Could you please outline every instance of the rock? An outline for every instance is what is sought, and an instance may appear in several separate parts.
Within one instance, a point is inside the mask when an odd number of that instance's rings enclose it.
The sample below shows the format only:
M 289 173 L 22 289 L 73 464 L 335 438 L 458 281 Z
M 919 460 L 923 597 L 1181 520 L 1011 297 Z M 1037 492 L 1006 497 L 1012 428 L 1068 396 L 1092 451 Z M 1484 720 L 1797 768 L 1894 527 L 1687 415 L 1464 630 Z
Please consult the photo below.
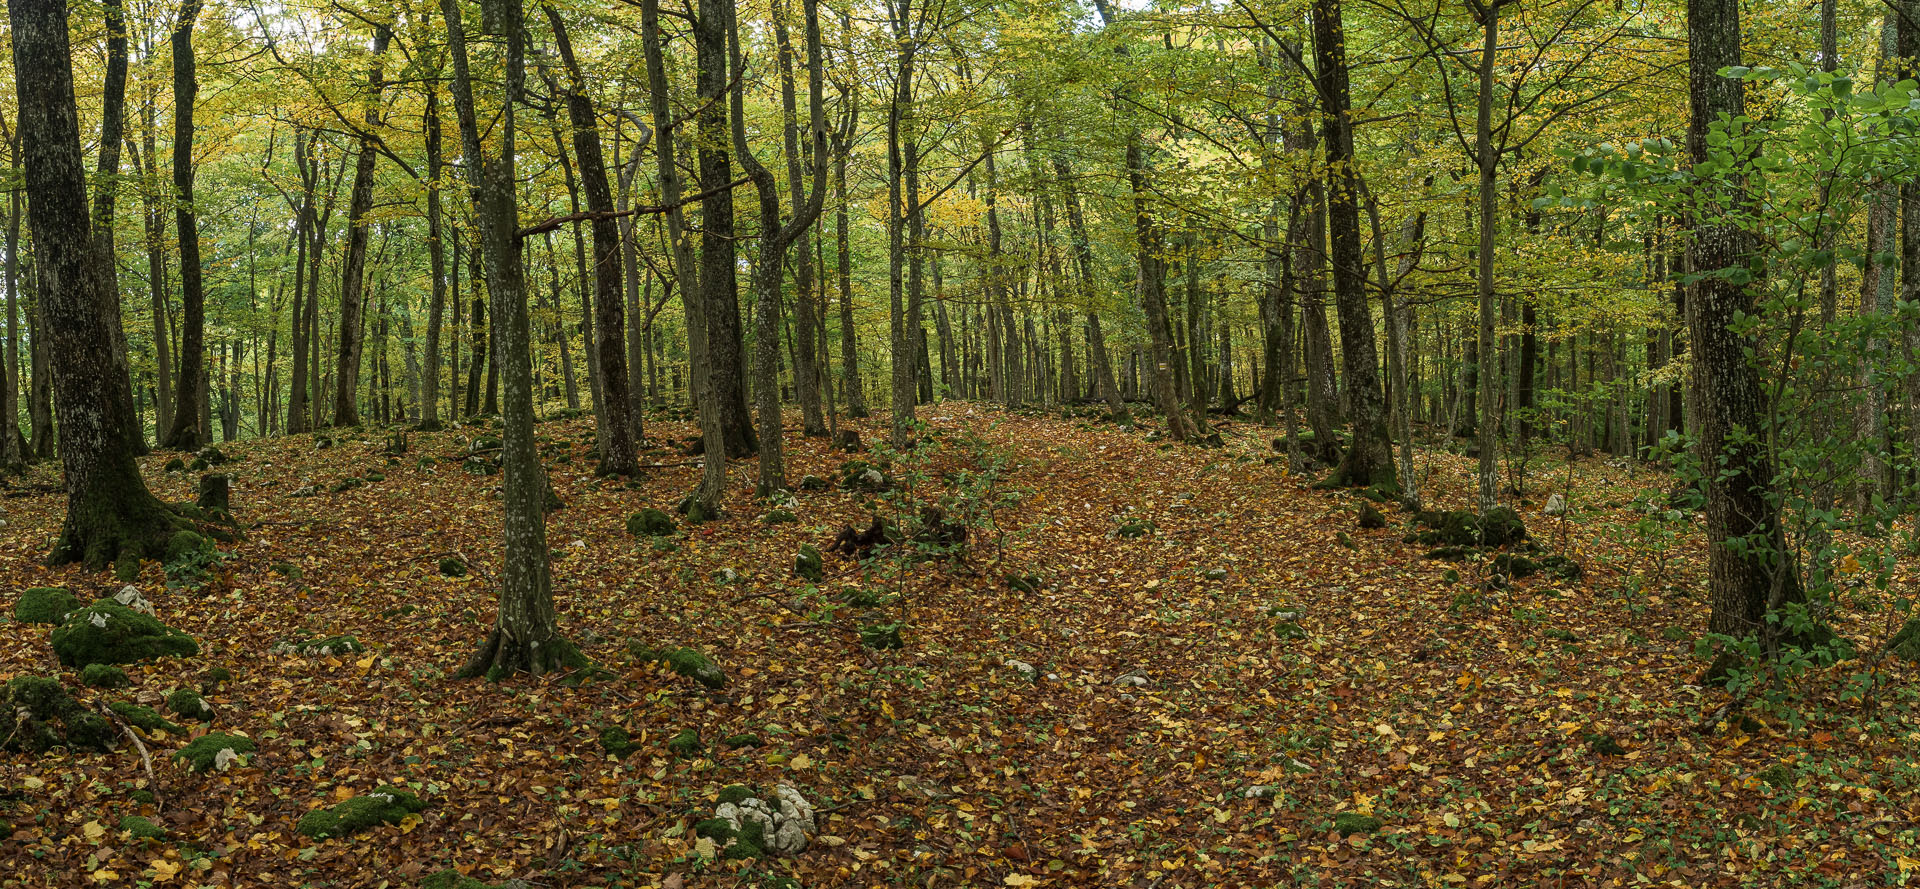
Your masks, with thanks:
M 125 671 L 115 666 L 97 663 L 88 665 L 80 672 L 82 684 L 92 688 L 103 689 L 115 689 L 131 686 L 131 681 Z
M 811 544 L 804 544 L 800 548 L 795 558 L 794 571 L 795 576 L 813 583 L 821 583 L 824 576 L 824 565 L 822 556 L 819 550 Z
M 636 750 L 640 749 L 640 745 L 633 743 L 629 732 L 617 725 L 610 725 L 603 729 L 598 738 L 601 749 L 607 754 L 616 758 L 624 758 Z
M 806 849 L 816 828 L 815 810 L 797 789 L 782 783 L 768 799 L 753 796 L 753 790 L 742 785 L 733 785 L 722 790 L 713 818 L 695 824 L 696 835 L 714 842 L 723 859 L 752 859 L 769 855 L 797 855 Z
M 797 515 L 789 509 L 780 508 L 771 510 L 763 516 L 762 522 L 770 525 L 795 523 L 799 521 Z
M 253 751 L 256 747 L 255 742 L 244 736 L 222 733 L 211 733 L 195 740 L 175 753 L 173 758 L 185 762 L 190 770 L 195 772 L 224 771 L 237 761 L 239 756 Z
M 1333 827 L 1343 838 L 1358 833 L 1370 834 L 1379 831 L 1383 825 L 1382 819 L 1371 815 L 1353 812 L 1343 812 L 1335 815 Z
M 37 587 L 24 590 L 16 601 L 13 614 L 16 621 L 31 624 L 60 625 L 71 612 L 79 609 L 81 603 L 78 598 L 65 588 L 47 587 Z
M 128 724 L 149 733 L 165 732 L 171 734 L 184 734 L 182 727 L 166 719 L 151 708 L 128 702 L 115 701 L 108 704 L 110 710 Z
M 1559 493 L 1555 493 L 1550 496 L 1544 510 L 1545 514 L 1551 516 L 1558 516 L 1565 515 L 1567 511 L 1567 507 L 1565 499 Z
M 880 468 L 870 465 L 865 460 L 848 460 L 840 469 L 841 486 L 846 490 L 868 493 L 879 493 L 889 489 L 893 483 L 892 478 Z
M 1360 504 L 1357 516 L 1357 524 L 1359 528 L 1372 530 L 1383 529 L 1387 527 L 1387 521 L 1383 513 L 1371 503 L 1364 502 Z
M 317 839 L 346 836 L 382 825 L 398 825 L 408 816 L 426 810 L 427 803 L 403 789 L 382 787 L 368 793 L 345 800 L 331 807 L 310 810 L 296 823 L 296 830 L 303 835 Z
M 1024 679 L 1031 680 L 1037 678 L 1037 670 L 1032 664 L 1016 659 L 1008 659 L 1003 661 L 1003 665 L 1017 671 Z
M 1128 671 L 1116 677 L 1111 683 L 1116 686 L 1146 687 L 1150 684 L 1147 678 Z
M 1206 580 L 1217 582 L 1226 580 L 1230 573 L 1225 568 L 1212 568 L 1203 573 Z
M 1597 754 L 1611 756 L 1624 755 L 1627 751 L 1610 734 L 1597 732 L 1588 734 L 1583 737 L 1588 743 L 1590 750 Z
M 1537 563 L 1539 568 L 1546 573 L 1561 580 L 1571 581 L 1579 579 L 1583 574 L 1583 568 L 1580 563 L 1569 557 L 1558 554 L 1553 554 L 1542 557 Z
M 209 466 L 218 466 L 231 462 L 229 457 L 216 447 L 208 445 L 196 454 L 196 458 Z
M 0 688 L 0 749 L 31 753 L 42 753 L 57 746 L 77 750 L 105 750 L 114 736 L 114 729 L 105 719 L 80 704 L 58 679 L 28 675 L 15 677 Z
M 155 618 L 110 601 L 102 601 L 73 612 L 51 635 L 52 646 L 61 663 L 71 668 L 80 668 L 90 664 L 127 664 L 163 657 L 188 657 L 198 654 L 199 647 L 192 637 L 162 623 Z
M 1416 514 L 1416 523 L 1427 529 L 1409 536 L 1407 542 L 1449 546 L 1502 546 L 1527 539 L 1528 533 L 1517 512 L 1507 507 L 1496 507 L 1487 511 L 1484 517 L 1471 510 L 1435 511 L 1422 511 Z
M 830 489 L 830 482 L 819 476 L 810 474 L 803 477 L 799 484 L 800 491 L 821 492 Z
M 1510 578 L 1517 579 L 1531 576 L 1539 571 L 1539 565 L 1527 556 L 1515 553 L 1502 553 L 1495 556 L 1490 563 L 1491 570 Z
M 756 748 L 762 746 L 764 742 L 759 736 L 749 733 L 741 733 L 729 736 L 722 740 L 722 744 L 731 749 Z
M 113 596 L 111 601 L 136 612 L 151 616 L 157 616 L 151 604 L 137 587 L 129 585 L 124 587 Z
M 442 557 L 438 563 L 438 570 L 441 575 L 447 577 L 465 577 L 468 571 L 468 567 L 461 559 L 453 557 Z

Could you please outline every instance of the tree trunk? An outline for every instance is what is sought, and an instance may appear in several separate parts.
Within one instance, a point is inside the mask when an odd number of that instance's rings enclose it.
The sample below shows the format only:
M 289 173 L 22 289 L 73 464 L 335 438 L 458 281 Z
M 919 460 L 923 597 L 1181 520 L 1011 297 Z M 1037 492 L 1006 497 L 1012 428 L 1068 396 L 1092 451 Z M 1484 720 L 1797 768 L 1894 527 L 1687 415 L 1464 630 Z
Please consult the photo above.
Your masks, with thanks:
M 441 194 L 442 158 L 442 135 L 439 114 L 439 84 L 437 78 L 427 81 L 422 124 L 424 132 L 427 157 L 427 200 L 429 268 L 431 279 L 427 329 L 425 333 L 425 356 L 420 399 L 421 418 L 418 427 L 422 432 L 442 429 L 439 411 L 441 361 L 440 344 L 447 297 L 447 267 L 444 240 L 444 213 Z
M 134 458 L 137 439 L 130 401 L 98 397 L 98 385 L 117 371 L 113 323 L 89 218 L 64 0 L 12 0 L 8 6 L 14 62 L 18 70 L 36 72 L 34 77 L 15 78 L 19 112 L 19 143 L 29 201 L 28 218 L 33 234 L 44 332 L 51 341 L 47 357 L 60 392 L 57 405 L 68 513 L 49 560 L 50 565 L 78 562 L 99 569 L 124 555 L 160 559 L 181 523 L 145 486 Z
M 550 494 L 534 441 L 529 330 L 516 205 L 514 106 L 521 100 L 524 84 L 522 11 L 519 0 L 483 0 L 484 17 L 505 43 L 505 94 L 496 132 L 499 155 L 483 156 L 458 0 L 446 0 L 443 4 L 454 71 L 453 94 L 462 133 L 463 155 L 483 246 L 498 346 L 495 364 L 501 366 L 504 400 L 502 421 L 503 507 L 503 557 L 498 615 L 493 629 L 460 675 L 496 678 L 520 672 L 537 674 L 585 664 L 579 653 L 559 632 L 552 599 L 545 527 L 545 498 Z
M 204 338 L 205 310 L 196 209 L 193 196 L 194 172 L 192 151 L 194 132 L 194 105 L 198 91 L 192 32 L 201 9 L 201 0 L 184 0 L 171 38 L 175 124 L 173 152 L 173 177 L 176 230 L 181 258 L 182 330 L 178 384 L 173 404 L 172 422 L 162 441 L 162 447 L 192 452 L 206 443 L 200 433 L 207 373 Z

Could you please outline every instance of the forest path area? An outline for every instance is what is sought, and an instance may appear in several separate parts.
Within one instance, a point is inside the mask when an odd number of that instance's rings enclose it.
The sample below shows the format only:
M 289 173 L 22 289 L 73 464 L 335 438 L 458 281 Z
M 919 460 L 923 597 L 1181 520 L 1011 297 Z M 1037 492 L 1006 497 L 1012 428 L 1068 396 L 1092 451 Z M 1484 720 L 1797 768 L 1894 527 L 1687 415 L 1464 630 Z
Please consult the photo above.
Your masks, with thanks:
M 157 707 L 174 688 L 204 689 L 214 731 L 244 733 L 258 748 L 226 771 L 195 774 L 168 756 L 188 738 L 162 732 L 110 754 L 0 754 L 0 858 L 21 885 L 409 886 L 448 866 L 490 883 L 518 877 L 546 886 L 917 886 L 1628 885 L 1898 885 L 1910 875 L 1920 805 L 1908 736 L 1848 734 L 1843 714 L 1696 729 L 1720 699 L 1698 688 L 1693 641 L 1705 621 L 1696 530 L 1678 543 L 1667 588 L 1623 596 L 1623 576 L 1646 558 L 1628 547 L 1629 501 L 1662 478 L 1582 462 L 1567 523 L 1541 515 L 1545 487 L 1520 507 L 1538 539 L 1586 567 L 1577 581 L 1537 575 L 1494 589 L 1473 564 L 1429 560 L 1395 507 L 1384 530 L 1357 528 L 1354 493 L 1317 491 L 1270 459 L 1272 429 L 1229 424 L 1223 449 L 1154 442 L 1140 429 L 947 402 L 923 409 L 928 446 L 885 462 L 889 491 L 860 491 L 858 459 L 815 439 L 789 438 L 793 522 L 749 497 L 752 461 L 735 462 L 724 518 L 655 539 L 628 533 L 627 518 L 647 506 L 671 512 L 700 470 L 677 450 L 654 450 L 634 483 L 592 476 L 592 418 L 541 423 L 542 452 L 563 507 L 548 518 L 561 627 L 606 674 L 584 681 L 449 681 L 493 620 L 499 477 L 464 469 L 485 426 L 410 436 L 406 454 L 388 458 L 381 434 L 299 435 L 227 446 L 235 512 L 246 531 L 202 587 L 170 590 L 158 564 L 136 581 L 163 620 L 200 640 L 199 656 L 130 665 L 131 689 L 73 691 L 85 701 L 129 700 Z M 822 810 L 811 847 L 797 857 L 717 862 L 695 830 L 725 785 L 789 783 Z M 0 532 L 5 604 L 26 587 L 67 586 L 84 602 L 121 589 L 108 574 L 40 567 L 65 499 L 21 489 Z M 828 551 L 819 584 L 793 576 L 796 555 L 880 514 L 911 530 L 926 504 L 973 524 L 964 554 L 893 546 L 864 563 Z M 311 808 L 402 783 L 429 803 L 418 815 L 347 838 L 311 840 L 293 826 Z M 0 624 L 0 676 L 63 675 L 41 626 Z M 635 654 L 629 647 L 699 649 L 730 677 L 713 690 Z M 1462 457 L 1423 454 L 1433 504 L 1464 506 L 1472 469 Z M 192 500 L 197 474 L 163 471 L 172 454 L 142 464 L 163 499 Z M 299 653 L 286 643 L 351 634 L 366 650 Z M 144 840 L 118 830 L 124 815 L 149 816 L 168 838 Z M 600 741 L 609 725 L 626 730 L 633 750 L 610 756 Z M 685 424 L 648 423 L 656 441 L 687 435 Z M 26 484 L 57 482 L 44 466 Z

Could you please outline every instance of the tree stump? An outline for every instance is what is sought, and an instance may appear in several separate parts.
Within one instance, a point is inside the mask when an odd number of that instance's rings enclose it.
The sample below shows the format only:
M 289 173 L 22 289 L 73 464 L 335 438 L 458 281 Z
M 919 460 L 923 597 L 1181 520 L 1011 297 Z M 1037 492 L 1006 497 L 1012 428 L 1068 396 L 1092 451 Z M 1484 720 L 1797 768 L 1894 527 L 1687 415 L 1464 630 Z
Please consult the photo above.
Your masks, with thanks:
M 197 506 L 204 511 L 226 516 L 231 514 L 230 501 L 231 485 L 229 476 L 215 473 L 203 476 L 199 479 Z

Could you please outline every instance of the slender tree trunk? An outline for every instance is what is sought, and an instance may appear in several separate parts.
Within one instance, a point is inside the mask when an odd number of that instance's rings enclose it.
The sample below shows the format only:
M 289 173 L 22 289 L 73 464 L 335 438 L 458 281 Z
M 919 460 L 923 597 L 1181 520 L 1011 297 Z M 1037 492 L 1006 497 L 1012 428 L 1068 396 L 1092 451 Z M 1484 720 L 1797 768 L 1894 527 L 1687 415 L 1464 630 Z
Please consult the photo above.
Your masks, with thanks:
M 425 432 L 443 428 L 439 413 L 440 378 L 442 362 L 440 346 L 447 295 L 447 270 L 443 203 L 441 194 L 443 169 L 439 98 L 440 87 L 437 77 L 427 82 L 422 124 L 424 131 L 427 156 L 427 200 L 429 268 L 431 279 L 427 329 L 425 333 L 425 365 L 421 381 L 420 407 L 421 417 L 418 428 Z
M 365 269 L 371 223 L 366 218 L 372 208 L 376 147 L 372 138 L 368 135 L 360 140 L 350 199 L 348 241 L 342 265 L 340 305 L 340 321 L 335 369 L 335 399 L 332 423 L 340 427 L 358 426 L 360 422 L 357 409 L 358 377 L 362 351 Z M 382 58 L 392 36 L 391 29 L 383 25 L 376 27 L 373 44 L 374 61 L 369 69 L 367 108 L 364 123 L 370 132 L 380 124 L 384 74 Z
M 173 152 L 173 177 L 176 229 L 181 259 L 181 281 L 183 328 L 181 340 L 181 364 L 171 424 L 162 441 L 162 447 L 192 452 L 205 444 L 200 430 L 207 373 L 204 337 L 205 311 L 197 217 L 193 196 L 194 172 L 192 151 L 194 132 L 194 107 L 198 90 L 192 33 L 201 9 L 201 0 L 184 0 L 171 39 L 175 109 L 175 132 Z

